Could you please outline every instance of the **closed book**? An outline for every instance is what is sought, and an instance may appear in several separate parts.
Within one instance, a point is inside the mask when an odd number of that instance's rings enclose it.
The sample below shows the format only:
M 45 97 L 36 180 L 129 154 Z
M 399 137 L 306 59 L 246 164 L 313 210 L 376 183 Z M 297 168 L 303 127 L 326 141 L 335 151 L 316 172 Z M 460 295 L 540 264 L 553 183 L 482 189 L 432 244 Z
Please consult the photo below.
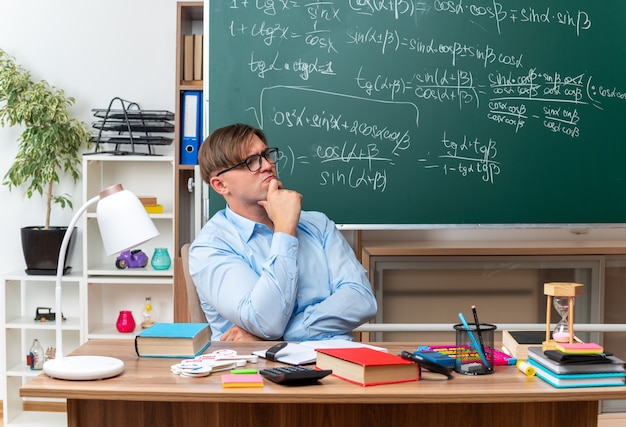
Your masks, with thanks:
M 509 351 L 511 355 L 517 359 L 526 359 L 528 356 L 528 347 L 540 345 L 545 341 L 546 335 L 546 331 L 522 331 L 502 330 L 502 345 Z
M 210 329 L 208 323 L 156 323 L 135 336 L 135 349 L 138 356 L 143 357 L 157 357 L 190 358 L 195 357 L 204 352 L 210 344 Z
M 193 81 L 194 65 L 194 35 L 183 35 L 183 81 Z
M 544 354 L 542 347 L 538 346 L 533 346 L 528 349 L 528 362 L 538 364 L 556 374 L 571 374 L 594 373 L 615 373 L 624 372 L 624 361 L 614 356 L 606 356 L 610 363 L 562 364 L 550 358 Z
M 194 34 L 194 46 L 193 69 L 193 80 L 199 81 L 203 79 L 203 34 Z
M 157 197 L 155 196 L 138 196 L 138 197 L 140 201 L 143 205 L 153 205 L 158 203 L 157 201 Z
M 157 214 L 159 213 L 163 213 L 164 211 L 163 205 L 159 204 L 145 204 L 144 206 L 145 210 L 149 213 Z
M 536 375 L 553 386 L 559 388 L 599 387 L 604 386 L 625 386 L 626 373 L 622 372 L 618 373 L 599 373 L 577 374 L 556 374 L 545 368 L 531 359 L 528 360 L 535 370 Z
M 317 350 L 316 367 L 320 369 L 329 369 L 333 371 L 333 375 L 348 381 L 364 386 L 403 382 L 416 381 L 420 379 L 420 369 L 416 363 L 404 359 L 399 356 L 365 347 L 360 348 L 330 348 Z

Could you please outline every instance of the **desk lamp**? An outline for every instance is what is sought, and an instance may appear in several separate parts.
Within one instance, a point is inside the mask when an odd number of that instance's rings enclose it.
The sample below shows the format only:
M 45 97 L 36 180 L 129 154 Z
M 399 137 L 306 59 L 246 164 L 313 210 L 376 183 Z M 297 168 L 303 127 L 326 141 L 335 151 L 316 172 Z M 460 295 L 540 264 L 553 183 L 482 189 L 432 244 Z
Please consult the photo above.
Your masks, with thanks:
M 104 356 L 76 356 L 64 357 L 62 347 L 62 304 L 61 287 L 64 261 L 72 232 L 78 220 L 90 205 L 98 203 L 96 211 L 97 220 L 106 254 L 111 255 L 124 251 L 141 244 L 154 237 L 158 236 L 158 231 L 138 198 L 128 190 L 124 190 L 121 183 L 107 188 L 81 206 L 72 219 L 62 241 L 58 261 L 55 289 L 56 315 L 55 319 L 56 341 L 56 358 L 44 362 L 43 371 L 51 377 L 68 380 L 89 380 L 109 378 L 120 374 L 124 369 L 124 362 L 118 359 Z

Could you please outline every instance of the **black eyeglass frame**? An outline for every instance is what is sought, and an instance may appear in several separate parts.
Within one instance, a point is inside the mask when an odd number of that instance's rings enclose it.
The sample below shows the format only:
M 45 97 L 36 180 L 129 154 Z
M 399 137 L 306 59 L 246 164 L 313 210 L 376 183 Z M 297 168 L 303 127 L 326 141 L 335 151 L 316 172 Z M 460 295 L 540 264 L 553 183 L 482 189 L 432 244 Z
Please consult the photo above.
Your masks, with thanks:
M 271 164 L 276 164 L 276 160 L 272 159 L 271 156 L 274 155 L 278 158 L 279 148 L 275 147 L 270 147 L 265 150 L 261 153 L 252 155 L 246 158 L 240 162 L 221 171 L 215 175 L 217 176 L 241 166 L 245 165 L 250 172 L 255 172 L 261 169 L 262 165 L 262 160 L 263 158 Z M 250 165 L 255 163 L 255 158 L 258 158 L 258 166 L 254 171 Z

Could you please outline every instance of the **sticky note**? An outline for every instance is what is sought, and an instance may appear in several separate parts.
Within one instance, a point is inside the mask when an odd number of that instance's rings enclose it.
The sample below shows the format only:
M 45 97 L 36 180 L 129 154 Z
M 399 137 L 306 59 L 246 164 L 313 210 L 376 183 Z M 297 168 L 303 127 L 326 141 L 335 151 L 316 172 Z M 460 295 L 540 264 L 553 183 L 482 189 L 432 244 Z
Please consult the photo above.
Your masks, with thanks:
M 257 374 L 224 374 L 221 376 L 222 384 L 223 388 L 244 388 L 259 387 L 263 387 L 263 379 L 260 374 L 256 373 Z
M 594 343 L 571 343 L 573 344 L 565 343 L 556 343 L 556 349 L 564 353 L 571 354 L 601 354 L 604 350 L 602 346 Z

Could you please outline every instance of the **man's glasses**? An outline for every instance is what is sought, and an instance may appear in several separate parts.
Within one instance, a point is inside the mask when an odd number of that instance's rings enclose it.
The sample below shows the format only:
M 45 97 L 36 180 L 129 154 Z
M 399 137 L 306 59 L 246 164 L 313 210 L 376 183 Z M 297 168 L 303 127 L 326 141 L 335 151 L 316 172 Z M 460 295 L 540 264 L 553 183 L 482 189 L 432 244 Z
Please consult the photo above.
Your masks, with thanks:
M 262 165 L 262 158 L 266 159 L 270 164 L 276 164 L 277 160 L 278 160 L 279 150 L 278 148 L 268 148 L 260 154 L 251 155 L 242 161 L 223 170 L 216 174 L 216 177 L 226 172 L 241 166 L 245 165 L 250 172 L 255 172 L 261 169 Z

